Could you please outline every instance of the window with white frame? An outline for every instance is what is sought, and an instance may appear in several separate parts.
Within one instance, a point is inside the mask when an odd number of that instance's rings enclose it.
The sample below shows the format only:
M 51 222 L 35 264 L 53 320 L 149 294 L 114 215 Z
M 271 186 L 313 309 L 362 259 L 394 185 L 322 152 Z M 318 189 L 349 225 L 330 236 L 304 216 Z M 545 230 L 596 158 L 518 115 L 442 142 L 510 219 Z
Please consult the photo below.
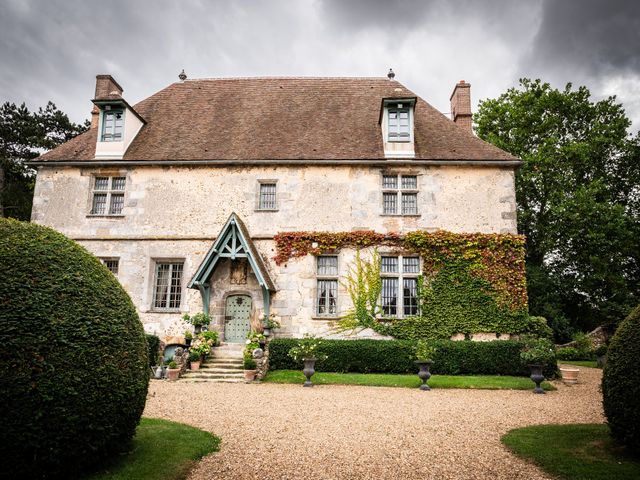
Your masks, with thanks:
M 337 316 L 338 276 L 338 256 L 319 256 L 317 259 L 317 282 L 316 305 L 316 314 L 319 316 Z
M 276 181 L 260 181 L 259 184 L 258 203 L 257 210 L 277 210 L 276 193 Z
M 162 261 L 156 261 L 155 268 L 155 276 L 154 289 L 153 306 L 155 309 L 170 310 L 179 310 L 182 298 L 182 285 L 183 269 L 184 263 L 179 261 L 172 261 L 168 262 Z
M 383 174 L 382 179 L 383 203 L 383 215 L 418 215 L 417 198 L 418 192 L 417 179 L 417 175 Z
M 101 142 L 108 142 L 123 141 L 124 112 L 123 109 L 112 109 L 103 111 L 102 122 Z
M 96 176 L 94 179 L 92 193 L 92 202 L 91 215 L 121 215 L 124 204 L 124 194 L 126 182 L 126 177 L 122 176 Z
M 118 276 L 119 268 L 119 258 L 108 258 L 102 257 L 100 258 L 99 258 L 102 264 L 106 266 L 116 277 Z
M 418 279 L 420 272 L 420 261 L 418 256 L 381 256 L 381 278 L 382 282 L 381 303 L 383 316 L 402 318 L 418 314 L 418 297 L 417 293 Z
M 407 104 L 397 103 L 399 104 L 390 104 L 387 108 L 387 142 L 411 142 L 411 110 Z

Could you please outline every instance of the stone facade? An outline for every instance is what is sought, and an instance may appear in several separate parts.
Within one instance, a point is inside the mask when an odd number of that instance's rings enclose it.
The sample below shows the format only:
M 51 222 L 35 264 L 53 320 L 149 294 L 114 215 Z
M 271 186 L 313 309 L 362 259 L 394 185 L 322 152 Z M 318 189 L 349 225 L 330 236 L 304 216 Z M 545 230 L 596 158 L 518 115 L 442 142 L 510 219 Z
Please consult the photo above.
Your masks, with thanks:
M 231 213 L 235 212 L 243 221 L 275 284 L 276 290 L 271 297 L 271 310 L 283 324 L 279 336 L 298 336 L 305 333 L 330 334 L 330 322 L 315 317 L 316 266 L 314 257 L 296 258 L 278 267 L 272 259 L 275 254 L 274 234 L 285 231 L 335 231 L 368 230 L 404 233 L 418 229 L 433 231 L 440 229 L 455 232 L 516 233 L 514 178 L 513 168 L 475 166 L 421 166 L 375 167 L 363 165 L 308 165 L 289 165 L 226 167 L 205 166 L 179 167 L 140 166 L 120 168 L 39 167 L 35 191 L 32 221 L 55 228 L 80 243 L 97 256 L 119 259 L 118 278 L 137 306 L 146 330 L 162 337 L 180 336 L 187 326 L 181 320 L 182 314 L 200 312 L 203 307 L 199 291 L 185 288 Z M 242 293 L 252 296 L 254 320 L 263 315 L 263 294 L 250 267 L 244 284 L 231 278 L 231 262 L 226 259 L 218 264 L 212 276 L 210 307 L 213 327 L 224 333 L 225 300 L 228 295 Z M 418 216 L 382 215 L 382 174 L 388 172 L 418 176 Z M 173 312 L 159 312 L 152 307 L 156 260 L 184 260 L 181 307 Z M 125 201 L 121 216 L 95 216 L 90 214 L 92 198 L 91 188 L 94 176 L 126 176 Z M 277 211 L 261 211 L 257 209 L 259 182 L 267 178 L 277 183 Z M 355 251 L 346 249 L 338 254 L 339 275 L 344 276 Z M 350 307 L 346 291 L 340 285 L 338 295 L 338 313 L 345 313 Z

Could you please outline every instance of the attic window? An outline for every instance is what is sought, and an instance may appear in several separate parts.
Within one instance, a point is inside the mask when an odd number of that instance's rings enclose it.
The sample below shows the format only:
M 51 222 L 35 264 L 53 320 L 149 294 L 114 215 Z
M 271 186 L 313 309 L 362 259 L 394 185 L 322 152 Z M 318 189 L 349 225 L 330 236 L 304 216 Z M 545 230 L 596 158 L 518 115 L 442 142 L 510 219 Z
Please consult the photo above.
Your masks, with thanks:
M 101 141 L 104 142 L 117 142 L 123 140 L 124 112 L 122 109 L 112 109 L 107 105 L 103 114 L 102 124 Z
M 397 104 L 390 104 L 387 108 L 387 142 L 411 142 L 411 110 L 408 104 L 399 103 Z

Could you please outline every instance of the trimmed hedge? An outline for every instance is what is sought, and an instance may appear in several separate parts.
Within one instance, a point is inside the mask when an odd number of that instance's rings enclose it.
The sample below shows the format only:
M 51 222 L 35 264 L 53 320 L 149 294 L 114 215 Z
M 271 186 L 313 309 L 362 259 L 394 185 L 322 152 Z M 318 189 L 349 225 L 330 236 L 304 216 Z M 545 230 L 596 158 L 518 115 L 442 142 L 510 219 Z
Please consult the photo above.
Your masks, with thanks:
M 619 326 L 611 341 L 607 354 L 607 361 L 604 367 L 602 385 L 604 411 L 613 437 L 625 444 L 636 454 L 640 454 L 640 389 L 640 370 L 637 363 L 640 358 L 640 304 Z
M 150 367 L 157 365 L 157 360 L 159 356 L 160 340 L 158 336 L 150 334 L 146 334 L 146 338 L 148 346 L 148 351 L 149 363 Z
M 415 373 L 417 368 L 414 362 L 416 342 L 407 340 L 377 340 L 361 339 L 359 340 L 323 340 L 319 351 L 327 355 L 327 360 L 317 363 L 316 370 L 323 372 L 390 373 Z M 521 342 L 502 340 L 487 342 L 439 340 L 430 342 L 437 350 L 431 370 L 435 374 L 460 375 L 469 374 L 528 376 L 530 371 L 520 358 Z M 302 369 L 302 362 L 296 362 L 288 356 L 289 350 L 298 343 L 298 339 L 274 339 L 269 344 L 269 364 L 271 370 L 286 369 Z M 554 364 L 547 367 L 544 372 L 548 378 L 554 377 L 558 366 Z
M 0 219 L 0 304 L 2 319 L 0 333 L 0 390 L 2 394 L 2 427 L 0 431 L 0 478 L 77 478 L 80 472 L 125 448 L 134 434 L 145 404 L 149 378 L 148 348 L 141 322 L 130 299 L 117 280 L 97 259 L 80 246 L 54 230 L 33 224 Z

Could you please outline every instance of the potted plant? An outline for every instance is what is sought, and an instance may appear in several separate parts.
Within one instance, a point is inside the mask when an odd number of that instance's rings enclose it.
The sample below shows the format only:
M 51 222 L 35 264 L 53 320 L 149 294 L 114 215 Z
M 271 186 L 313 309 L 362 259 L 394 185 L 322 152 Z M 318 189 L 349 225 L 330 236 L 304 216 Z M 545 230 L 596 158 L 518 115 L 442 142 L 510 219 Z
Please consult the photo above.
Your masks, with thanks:
M 267 337 L 271 335 L 273 330 L 279 329 L 281 327 L 280 322 L 276 320 L 276 316 L 273 313 L 268 316 L 265 315 L 263 319 L 263 334 Z
M 542 338 L 525 337 L 523 340 L 523 346 L 520 354 L 521 360 L 530 367 L 531 374 L 530 378 L 535 384 L 534 394 L 545 394 L 540 385 L 545 378 L 542 372 L 545 365 L 552 363 L 555 359 L 555 351 L 553 343 L 549 340 Z
M 201 363 L 201 356 L 199 352 L 199 351 L 190 350 L 189 355 L 190 369 L 193 371 L 199 370 Z
M 169 364 L 168 366 L 167 373 L 167 379 L 170 381 L 177 381 L 180 375 L 180 369 L 176 363 L 176 362 L 172 360 Z
M 326 360 L 327 356 L 319 352 L 319 348 L 322 342 L 313 336 L 309 335 L 305 335 L 298 343 L 297 345 L 290 349 L 288 355 L 297 362 L 302 361 L 304 364 L 303 373 L 306 379 L 303 386 L 306 387 L 312 387 L 311 377 L 315 374 L 315 363 L 319 360 L 321 361 Z
M 211 333 L 215 333 L 217 336 L 217 332 L 201 332 L 193 339 L 190 351 L 197 352 L 199 356 L 205 358 L 211 353 L 211 349 L 214 344 L 214 340 L 212 338 L 208 338 L 207 334 Z
M 607 354 L 608 348 L 606 344 L 601 345 L 595 349 L 594 354 L 595 352 L 598 367 L 599 367 L 603 368 L 606 363 L 607 359 Z
M 191 316 L 186 313 L 182 317 L 185 322 L 190 324 L 194 326 L 194 330 L 196 334 L 200 333 L 202 327 L 207 325 L 210 323 L 210 319 L 209 315 L 203 312 L 199 312 Z
M 431 375 L 429 370 L 436 352 L 436 349 L 424 340 L 418 340 L 416 347 L 416 360 L 415 362 L 419 367 L 418 377 L 422 380 L 422 384 L 419 387 L 420 390 L 427 391 L 431 389 L 428 385 L 427 382 Z
M 188 347 L 190 347 L 191 343 L 192 343 L 193 335 L 191 331 L 188 330 L 184 332 L 185 344 Z
M 250 382 L 255 380 L 256 375 L 257 371 L 256 372 L 257 365 L 255 361 L 250 354 L 245 353 L 243 359 L 244 376 L 246 381 Z

